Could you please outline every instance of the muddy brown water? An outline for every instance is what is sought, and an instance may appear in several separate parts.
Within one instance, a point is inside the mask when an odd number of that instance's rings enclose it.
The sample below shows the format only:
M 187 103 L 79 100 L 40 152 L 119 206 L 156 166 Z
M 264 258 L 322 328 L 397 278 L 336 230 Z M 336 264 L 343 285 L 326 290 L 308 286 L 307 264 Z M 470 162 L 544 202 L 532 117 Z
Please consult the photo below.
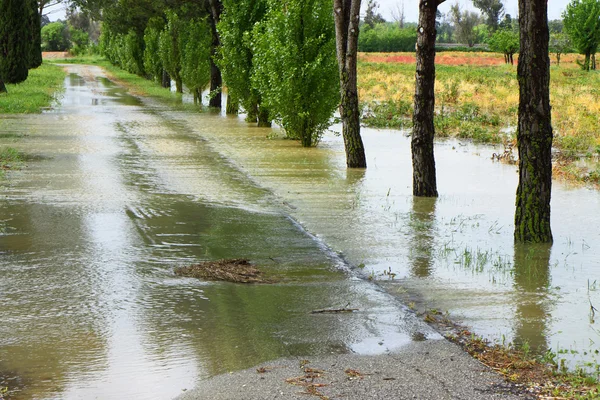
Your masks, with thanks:
M 1 143 L 21 149 L 34 157 L 22 171 L 15 171 L 2 183 L 0 253 L 0 378 L 14 388 L 13 399 L 170 398 L 191 387 L 199 379 L 281 357 L 352 351 L 368 355 L 399 348 L 414 338 L 438 339 L 436 334 L 422 327 L 397 298 L 441 309 L 492 340 L 527 342 L 532 348 L 561 350 L 568 363 L 595 362 L 600 346 L 599 324 L 590 313 L 590 303 L 600 308 L 600 197 L 597 191 L 554 183 L 552 225 L 555 238 L 554 246 L 514 246 L 512 240 L 514 201 L 517 175 L 514 167 L 489 161 L 496 148 L 446 141 L 436 146 L 440 199 L 414 199 L 411 195 L 410 141 L 400 132 L 363 129 L 369 166 L 366 171 L 346 170 L 341 137 L 328 133 L 317 149 L 303 149 L 295 142 L 280 139 L 277 130 L 251 127 L 240 118 L 208 113 L 176 112 L 132 96 L 108 80 L 98 67 L 69 66 L 61 106 L 41 115 L 1 117 L 0 129 L 9 134 Z M 275 285 L 235 285 L 175 277 L 172 269 L 206 259 L 249 258 L 286 279 Z M 310 315 L 311 310 L 349 305 L 361 311 L 347 315 Z M 387 292 L 355 274 L 378 280 Z
M 432 340 L 441 337 L 419 323 L 406 307 L 371 283 L 352 277 L 341 257 L 292 219 L 273 193 L 258 184 L 182 120 L 173 119 L 171 111 L 143 102 L 109 81 L 98 67 L 69 66 L 60 106 L 41 115 L 2 117 L 0 125 L 7 138 L 1 144 L 15 146 L 32 157 L 21 171 L 14 171 L 2 182 L 0 254 L 0 386 L 8 386 L 11 399 L 39 399 L 159 399 L 172 398 L 194 387 L 196 380 L 248 367 L 274 358 L 348 352 L 375 354 L 396 349 L 423 335 Z M 242 285 L 176 277 L 174 267 L 223 258 L 249 258 L 281 281 L 268 285 Z M 349 304 L 360 311 L 346 315 L 310 315 L 313 309 L 342 308 Z M 206 122 L 216 127 L 223 122 L 209 118 Z

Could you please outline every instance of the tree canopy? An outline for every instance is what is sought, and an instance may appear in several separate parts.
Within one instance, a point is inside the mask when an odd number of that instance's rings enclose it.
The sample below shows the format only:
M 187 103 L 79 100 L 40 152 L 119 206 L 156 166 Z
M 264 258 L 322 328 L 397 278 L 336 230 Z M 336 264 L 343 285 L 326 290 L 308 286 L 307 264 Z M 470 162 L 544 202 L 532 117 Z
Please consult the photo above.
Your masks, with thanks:
M 276 0 L 272 0 L 265 20 L 255 26 L 253 46 L 256 70 L 253 81 L 276 120 L 285 130 L 289 137 L 300 140 L 304 147 L 315 145 L 324 131 L 329 127 L 331 118 L 339 102 L 339 81 L 336 54 L 335 32 L 331 2 L 327 0 L 291 0 L 283 5 Z
M 478 8 L 486 17 L 486 23 L 489 28 L 491 33 L 494 33 L 498 28 L 500 20 L 504 14 L 504 6 L 501 0 L 473 0 L 474 6 Z
M 594 56 L 597 51 L 600 40 L 600 0 L 573 0 L 567 7 L 563 14 L 564 24 L 564 28 L 569 36 L 574 46 L 580 53 L 585 55 L 585 61 L 581 65 L 584 70 L 595 69 L 595 61 Z

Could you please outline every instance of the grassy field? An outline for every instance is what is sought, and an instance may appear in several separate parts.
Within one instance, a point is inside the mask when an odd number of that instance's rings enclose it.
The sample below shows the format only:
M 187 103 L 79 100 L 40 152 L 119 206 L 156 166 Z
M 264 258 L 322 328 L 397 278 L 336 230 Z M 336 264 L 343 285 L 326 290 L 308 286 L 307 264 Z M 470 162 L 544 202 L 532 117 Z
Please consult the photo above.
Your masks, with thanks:
M 491 53 L 442 53 L 437 55 L 435 132 L 440 138 L 449 136 L 472 139 L 481 142 L 504 143 L 514 142 L 518 108 L 519 90 L 516 75 L 517 66 L 504 65 L 502 55 Z M 577 164 L 572 161 L 583 157 L 594 162 L 600 153 L 600 71 L 583 72 L 576 64 L 577 54 L 562 55 L 560 67 L 552 57 L 551 78 L 551 93 L 552 119 L 555 137 L 554 144 L 560 152 L 555 169 L 557 174 L 572 179 L 598 183 L 600 179 L 600 169 L 596 163 Z M 360 96 L 365 112 L 364 123 L 376 127 L 409 128 L 412 124 L 415 65 L 413 53 L 380 54 L 369 53 L 359 55 L 359 86 Z
M 39 113 L 43 109 L 52 105 L 62 90 L 64 81 L 66 74 L 60 67 L 44 62 L 41 66 L 36 69 L 30 70 L 28 79 L 24 82 L 19 84 L 7 84 L 7 93 L 0 94 L 0 114 L 35 113 Z

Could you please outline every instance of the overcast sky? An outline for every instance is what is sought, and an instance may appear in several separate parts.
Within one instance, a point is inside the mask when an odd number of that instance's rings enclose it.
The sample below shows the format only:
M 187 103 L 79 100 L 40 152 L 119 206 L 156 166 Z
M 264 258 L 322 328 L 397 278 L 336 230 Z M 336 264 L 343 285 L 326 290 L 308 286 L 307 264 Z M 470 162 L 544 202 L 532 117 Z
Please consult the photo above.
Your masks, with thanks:
M 377 0 L 380 5 L 379 12 L 383 15 L 386 20 L 392 20 L 392 11 L 404 2 L 404 9 L 407 22 L 416 22 L 418 19 L 418 0 Z M 559 19 L 570 0 L 548 0 L 548 11 L 549 19 Z M 450 7 L 458 2 L 462 8 L 475 10 L 470 0 L 447 0 L 439 6 L 440 12 L 445 13 L 449 11 Z M 505 9 L 506 13 L 511 14 L 514 18 L 518 13 L 518 0 L 504 0 Z M 362 0 L 363 6 L 363 12 L 366 7 L 368 0 Z
M 383 15 L 386 20 L 392 20 L 392 10 L 394 10 L 404 2 L 404 9 L 407 22 L 416 22 L 418 19 L 418 0 L 377 0 L 380 5 L 379 12 Z M 566 6 L 571 0 L 548 0 L 548 9 L 549 19 L 559 19 Z M 439 6 L 441 12 L 445 13 L 449 11 L 450 6 L 458 2 L 464 9 L 474 9 L 470 0 L 447 0 Z M 505 8 L 506 13 L 511 14 L 514 18 L 518 13 L 518 0 L 504 0 Z M 52 12 L 49 16 L 51 20 L 64 19 L 64 6 L 53 7 Z M 363 12 L 366 7 L 368 0 L 362 0 L 363 6 Z

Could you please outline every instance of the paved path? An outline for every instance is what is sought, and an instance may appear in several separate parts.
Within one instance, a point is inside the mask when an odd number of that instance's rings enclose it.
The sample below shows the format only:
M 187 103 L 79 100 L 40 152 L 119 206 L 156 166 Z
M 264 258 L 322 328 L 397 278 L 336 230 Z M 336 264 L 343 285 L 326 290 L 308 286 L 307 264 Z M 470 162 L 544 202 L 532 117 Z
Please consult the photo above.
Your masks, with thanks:
M 509 393 L 510 389 L 497 375 L 462 351 L 459 347 L 445 340 L 415 342 L 403 348 L 398 352 L 375 356 L 337 355 L 308 359 L 309 363 L 302 367 L 302 359 L 280 359 L 247 370 L 222 375 L 200 382 L 196 389 L 184 393 L 176 400 L 196 400 L 200 399 L 229 400 L 308 399 L 312 398 L 333 399 L 461 399 L 469 400 L 482 399 L 510 399 L 523 398 Z M 324 371 L 313 381 L 307 380 L 318 385 L 312 395 L 303 392 L 308 387 L 290 384 L 285 380 L 306 377 L 305 368 Z M 359 372 L 363 377 L 351 376 L 349 369 Z M 265 372 L 258 372 L 259 367 L 264 367 Z

